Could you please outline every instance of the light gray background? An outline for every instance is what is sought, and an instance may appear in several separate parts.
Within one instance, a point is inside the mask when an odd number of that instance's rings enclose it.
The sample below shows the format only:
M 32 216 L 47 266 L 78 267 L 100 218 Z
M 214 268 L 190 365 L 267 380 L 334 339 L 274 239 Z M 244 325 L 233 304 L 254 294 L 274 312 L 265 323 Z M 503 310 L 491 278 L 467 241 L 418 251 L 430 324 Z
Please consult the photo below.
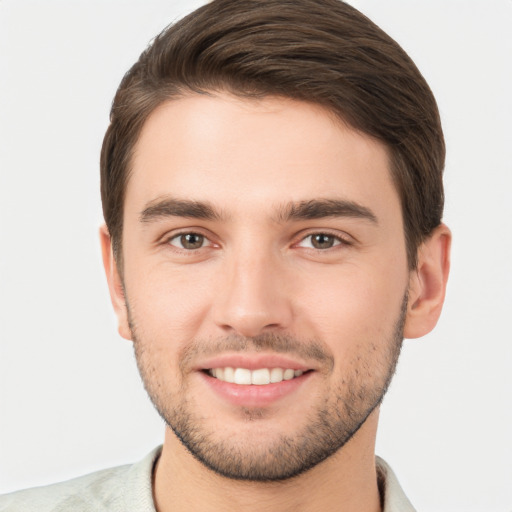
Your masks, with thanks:
M 163 426 L 146 397 L 138 378 L 130 344 L 117 336 L 101 265 L 97 229 L 100 223 L 98 156 L 103 133 L 107 126 L 109 106 L 120 79 L 152 37 L 169 22 L 199 5 L 201 1 L 113 0 L 0 0 L 0 492 L 49 483 L 109 466 L 137 460 L 163 439 Z M 360 0 L 352 2 L 392 35 L 414 59 L 437 95 L 449 149 L 446 170 L 446 220 L 454 232 L 452 271 L 444 313 L 435 332 L 420 340 L 406 341 L 398 373 L 383 406 L 377 451 L 392 464 L 412 502 L 423 512 L 512 511 L 512 335 L 512 123 L 512 1 L 400 0 Z

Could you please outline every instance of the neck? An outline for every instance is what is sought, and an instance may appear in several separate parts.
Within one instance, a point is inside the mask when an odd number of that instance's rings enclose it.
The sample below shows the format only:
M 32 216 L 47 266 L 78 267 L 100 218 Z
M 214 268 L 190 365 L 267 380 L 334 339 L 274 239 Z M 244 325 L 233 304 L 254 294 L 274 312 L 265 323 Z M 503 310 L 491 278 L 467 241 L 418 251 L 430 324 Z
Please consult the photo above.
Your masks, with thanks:
M 184 447 L 171 430 L 167 428 L 164 446 L 154 474 L 154 494 L 156 510 L 160 512 L 169 512 L 173 510 L 186 510 L 190 512 L 208 511 L 223 512 L 238 510 L 242 512 L 263 512 L 267 511 L 298 512 L 379 512 L 381 508 L 376 473 L 374 451 L 378 411 L 374 411 L 365 423 L 348 443 L 335 454 L 313 468 L 298 476 L 281 482 L 248 482 L 229 479 L 216 474 L 194 458 Z

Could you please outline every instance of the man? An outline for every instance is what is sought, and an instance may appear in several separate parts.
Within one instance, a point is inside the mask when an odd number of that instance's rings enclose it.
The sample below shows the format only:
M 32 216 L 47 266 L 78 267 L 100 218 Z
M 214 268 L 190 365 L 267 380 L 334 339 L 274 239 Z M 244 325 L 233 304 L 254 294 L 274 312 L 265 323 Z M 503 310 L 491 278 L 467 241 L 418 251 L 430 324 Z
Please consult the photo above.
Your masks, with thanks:
M 404 337 L 419 337 L 433 329 L 442 308 L 448 272 L 450 232 L 441 222 L 443 203 L 442 177 L 444 145 L 436 102 L 418 70 L 399 46 L 365 17 L 339 0 L 259 1 L 212 1 L 162 33 L 125 76 L 115 98 L 101 156 L 101 191 L 106 225 L 101 231 L 104 264 L 121 335 L 133 341 L 138 366 L 149 396 L 167 425 L 164 445 L 133 466 L 107 470 L 61 484 L 1 497 L 0 510 L 159 510 L 247 510 L 400 511 L 413 510 L 389 466 L 373 454 L 380 404 L 392 377 Z

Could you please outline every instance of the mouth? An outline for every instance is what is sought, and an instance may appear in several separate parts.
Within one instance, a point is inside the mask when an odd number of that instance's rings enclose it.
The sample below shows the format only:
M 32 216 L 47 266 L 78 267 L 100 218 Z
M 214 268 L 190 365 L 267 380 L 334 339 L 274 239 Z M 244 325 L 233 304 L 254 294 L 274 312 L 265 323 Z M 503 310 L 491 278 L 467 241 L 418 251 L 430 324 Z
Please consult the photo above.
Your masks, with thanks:
M 245 386 L 254 385 L 259 386 L 263 386 L 271 384 L 276 384 L 285 381 L 289 381 L 299 377 L 312 370 L 297 370 L 290 368 L 279 368 L 281 367 L 250 369 L 241 367 L 228 367 L 222 367 L 212 368 L 204 370 L 208 375 L 218 380 L 223 382 Z
M 271 353 L 238 353 L 234 352 L 221 354 L 199 361 L 195 369 L 205 386 L 205 399 L 209 403 L 219 397 L 222 403 L 228 403 L 237 407 L 265 407 L 282 402 L 304 388 L 318 370 L 314 361 L 306 361 L 299 358 L 283 354 Z

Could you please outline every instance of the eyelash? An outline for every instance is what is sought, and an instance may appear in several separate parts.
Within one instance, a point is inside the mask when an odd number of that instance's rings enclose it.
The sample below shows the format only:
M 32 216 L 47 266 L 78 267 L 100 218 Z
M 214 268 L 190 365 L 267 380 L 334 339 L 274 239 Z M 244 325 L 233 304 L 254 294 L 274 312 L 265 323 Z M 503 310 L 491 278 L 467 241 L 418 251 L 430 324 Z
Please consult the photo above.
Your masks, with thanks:
M 180 233 L 175 234 L 170 237 L 166 238 L 165 243 L 172 246 L 177 249 L 184 252 L 189 253 L 208 247 L 215 245 L 210 240 L 207 236 L 199 232 L 193 231 L 185 231 Z M 205 242 L 208 242 L 208 245 L 203 245 L 196 249 L 189 249 L 172 244 L 172 241 L 178 240 L 183 237 L 187 236 L 193 235 L 197 237 L 201 237 Z
M 207 236 L 199 232 L 193 231 L 185 231 L 173 235 L 165 239 L 165 244 L 170 245 L 176 249 L 187 253 L 191 253 L 207 247 L 216 246 Z M 299 246 L 308 239 L 311 239 L 310 246 L 305 248 L 311 250 L 323 252 L 341 246 L 349 246 L 353 245 L 353 242 L 347 238 L 327 231 L 315 231 L 301 237 L 299 241 L 293 244 L 293 246 Z M 203 244 L 200 247 L 189 249 L 172 244 L 172 241 L 177 240 L 188 235 L 194 235 L 203 239 L 204 242 L 208 242 L 207 246 Z M 329 247 L 323 248 L 314 247 L 312 240 L 314 236 L 321 236 L 333 239 L 333 245 Z
M 330 249 L 334 249 L 340 246 L 349 246 L 353 245 L 352 241 L 347 238 L 349 237 L 344 237 L 337 234 L 332 233 L 328 231 L 315 231 L 317 232 L 312 232 L 301 238 L 295 245 L 299 245 L 308 239 L 312 240 L 310 242 L 311 246 L 305 248 L 318 251 L 326 251 Z M 314 236 L 319 237 L 321 236 L 326 237 L 333 239 L 333 244 L 331 247 L 323 248 L 314 247 L 312 242 Z

